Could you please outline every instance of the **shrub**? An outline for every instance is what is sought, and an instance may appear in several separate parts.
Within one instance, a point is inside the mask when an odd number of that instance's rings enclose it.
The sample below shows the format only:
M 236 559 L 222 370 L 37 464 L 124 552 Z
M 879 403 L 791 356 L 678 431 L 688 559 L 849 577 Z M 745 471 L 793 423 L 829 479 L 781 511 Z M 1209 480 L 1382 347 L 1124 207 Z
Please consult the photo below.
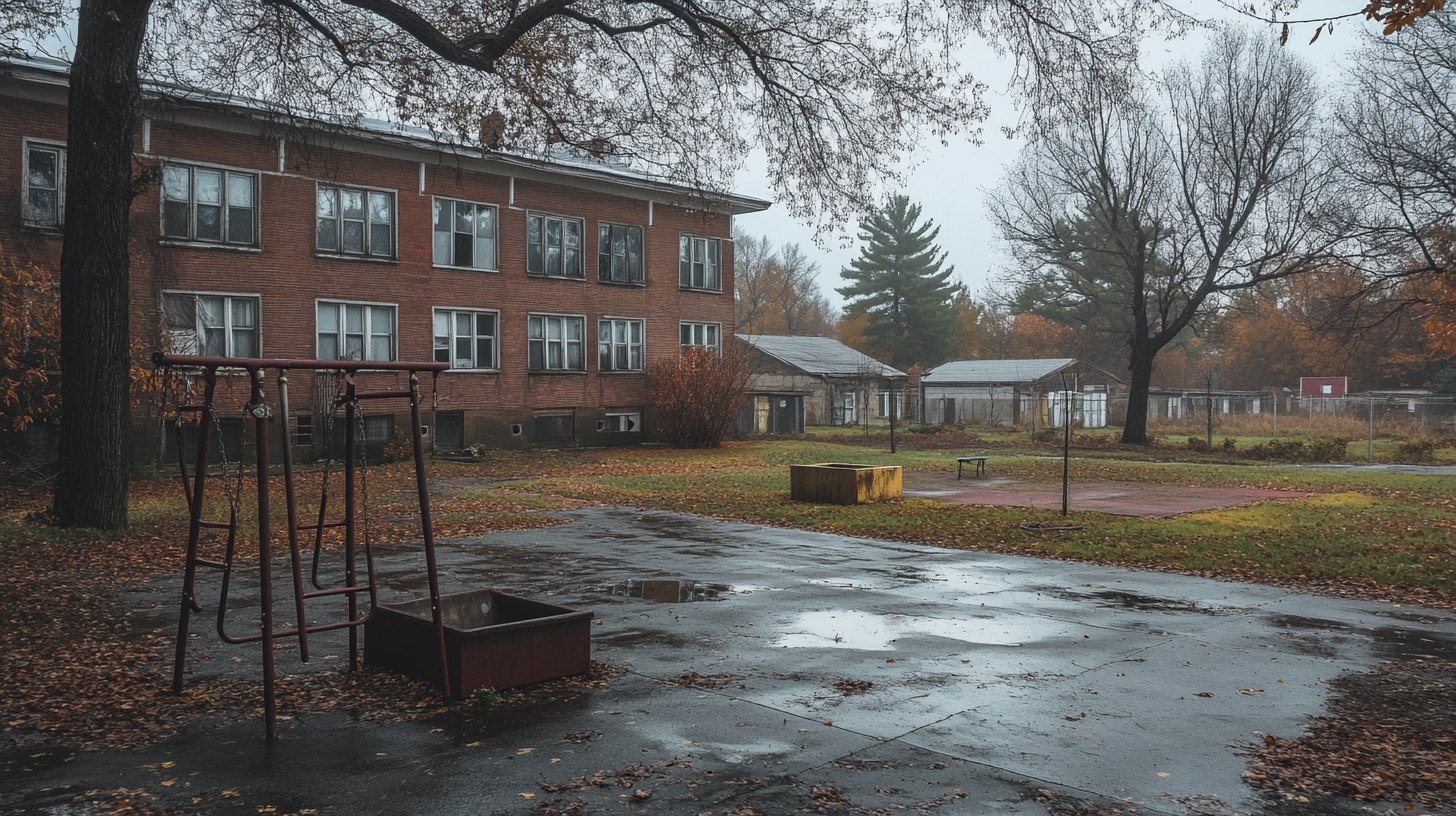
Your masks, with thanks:
M 1349 438 L 1341 436 L 1315 438 L 1308 445 L 1307 456 L 1310 461 L 1321 462 L 1328 462 L 1343 461 L 1346 457 L 1348 452 Z
M 1227 437 L 1222 440 L 1221 445 L 1222 450 L 1229 453 L 1235 452 L 1237 449 L 1237 444 L 1235 438 Z
M 1417 438 L 1404 441 L 1398 444 L 1393 453 L 1393 458 L 1400 462 L 1428 462 L 1434 460 L 1435 443 L 1431 439 Z
M 1192 451 L 1201 452 L 1208 452 L 1213 449 L 1208 443 L 1205 438 L 1191 436 L 1187 438 L 1187 448 Z
M 678 448 L 717 448 L 732 428 L 746 401 L 750 374 L 746 353 L 739 349 L 724 349 L 720 355 L 703 348 L 690 348 L 679 356 L 658 360 L 647 367 L 647 399 L 656 411 L 658 428 L 672 446 Z

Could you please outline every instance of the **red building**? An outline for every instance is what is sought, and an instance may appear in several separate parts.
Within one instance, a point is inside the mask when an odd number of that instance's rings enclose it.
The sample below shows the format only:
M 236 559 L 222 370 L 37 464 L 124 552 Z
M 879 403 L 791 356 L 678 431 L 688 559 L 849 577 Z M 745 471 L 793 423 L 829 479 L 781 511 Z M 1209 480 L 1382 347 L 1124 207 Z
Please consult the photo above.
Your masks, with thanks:
M 1348 377 L 1300 377 L 1300 398 L 1342 398 L 1346 396 L 1348 388 Z
M 280 121 L 263 107 L 243 101 L 151 87 L 135 142 L 136 169 L 156 174 L 131 208 L 131 327 L 148 347 L 209 355 L 448 362 L 452 368 L 437 379 L 434 410 L 426 415 L 438 447 L 620 444 L 644 437 L 644 367 L 691 344 L 720 348 L 731 341 L 733 324 L 732 215 L 766 209 L 770 203 L 738 195 L 712 196 L 587 157 L 549 161 L 459 147 L 386 122 L 347 127 Z M 66 64 L 51 60 L 11 61 L 0 74 L 0 186 L 14 192 L 0 199 L 0 247 L 18 260 L 58 268 L 65 217 Z M 313 444 L 330 396 L 328 381 L 315 388 L 301 372 L 294 376 L 295 406 L 289 421 L 297 445 Z M 157 413 L 146 405 L 136 411 L 138 452 L 160 450 Z M 392 437 L 395 417 L 381 412 L 365 419 L 367 435 L 378 442 Z M 246 396 L 241 374 L 229 391 Z

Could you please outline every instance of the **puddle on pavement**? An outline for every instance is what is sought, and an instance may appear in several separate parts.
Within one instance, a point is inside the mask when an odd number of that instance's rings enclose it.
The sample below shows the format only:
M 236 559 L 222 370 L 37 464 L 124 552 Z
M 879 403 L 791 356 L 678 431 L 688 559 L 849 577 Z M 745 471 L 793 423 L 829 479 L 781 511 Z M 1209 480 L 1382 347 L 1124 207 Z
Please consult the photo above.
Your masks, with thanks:
M 656 579 L 633 579 L 604 588 L 608 595 L 643 599 L 659 603 L 681 603 L 722 600 L 721 594 L 733 591 L 730 586 L 719 584 L 707 584 L 691 581 Z
M 1085 593 L 1081 593 L 1058 587 L 1039 587 L 1030 587 L 1033 591 L 1066 600 L 1081 601 L 1091 600 L 1095 605 L 1106 608 L 1168 613 L 1191 613 L 1213 615 L 1227 613 L 1226 609 L 1202 607 L 1191 601 L 1165 598 L 1118 590 L 1102 589 Z
M 785 627 L 786 632 L 771 643 L 776 647 L 812 647 L 883 651 L 894 650 L 898 639 L 932 637 L 947 638 L 977 645 L 1018 646 L 1071 631 L 1067 623 L 1044 618 L 1012 617 L 954 619 L 907 615 L 873 613 L 854 610 L 828 610 L 802 613 Z
M 1405 628 L 1389 627 L 1363 628 L 1329 620 L 1287 615 L 1273 616 L 1270 621 L 1274 627 L 1289 633 L 1302 643 L 1319 637 L 1314 632 L 1339 633 L 1328 640 L 1341 643 L 1351 636 L 1365 635 L 1371 638 L 1374 655 L 1381 660 L 1429 659 L 1456 662 L 1456 641 L 1442 635 Z M 1325 641 L 1317 639 L 1316 644 L 1322 646 Z

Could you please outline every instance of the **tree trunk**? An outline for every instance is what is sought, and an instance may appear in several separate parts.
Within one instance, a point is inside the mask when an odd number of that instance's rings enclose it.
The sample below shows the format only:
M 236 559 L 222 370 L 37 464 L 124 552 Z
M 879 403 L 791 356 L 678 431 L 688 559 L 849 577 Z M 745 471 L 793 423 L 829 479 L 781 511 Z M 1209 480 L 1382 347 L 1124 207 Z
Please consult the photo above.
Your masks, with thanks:
M 61 524 L 112 530 L 124 529 L 127 521 L 130 342 L 129 317 L 129 211 L 133 195 L 132 172 L 133 137 L 140 104 L 138 62 L 152 0 L 83 0 L 79 7 L 76 54 L 70 75 L 65 227 L 61 266 L 61 353 L 63 414 L 60 429 L 58 473 L 55 482 L 54 513 Z
M 1129 394 L 1123 435 L 1120 441 L 1124 444 L 1148 445 L 1147 430 L 1149 393 L 1154 359 L 1157 351 L 1147 337 L 1134 337 L 1131 342 Z

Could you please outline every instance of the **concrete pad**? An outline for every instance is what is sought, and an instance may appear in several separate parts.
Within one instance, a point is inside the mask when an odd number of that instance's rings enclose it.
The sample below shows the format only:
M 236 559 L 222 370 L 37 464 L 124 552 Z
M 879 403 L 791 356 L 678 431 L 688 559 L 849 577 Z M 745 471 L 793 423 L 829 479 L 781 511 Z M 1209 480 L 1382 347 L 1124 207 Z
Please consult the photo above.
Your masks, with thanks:
M 379 726 L 335 714 L 282 721 L 280 739 L 269 745 L 261 721 L 191 723 L 179 737 L 139 750 L 84 753 L 67 762 L 35 760 L 23 774 L 0 777 L 0 809 L 10 814 L 64 813 L 78 791 L 126 787 L 155 793 L 154 806 L 194 809 L 189 797 L 205 793 L 201 812 L 357 814 L 518 814 L 565 811 L 649 814 L 855 812 L 906 809 L 950 814 L 1041 813 L 1073 799 L 1146 813 L 1291 813 L 1244 784 L 1242 751 L 1266 732 L 1293 737 L 1323 710 L 1330 678 L 1390 659 L 1456 659 L 1456 617 L 1446 612 L 1292 594 L 1277 588 L 1080 564 L 865 540 L 638 510 L 595 508 L 563 513 L 564 526 L 441 542 L 441 576 L 445 589 L 494 588 L 595 612 L 594 657 L 630 671 L 624 677 L 557 702 L 491 711 L 465 707 L 428 721 Z M 225 647 L 203 623 L 190 684 L 257 675 L 257 646 Z M 421 593 L 419 555 L 402 547 L 377 558 L 388 598 Z M 171 600 L 137 596 L 124 601 L 143 630 L 171 626 Z M 646 769 L 634 788 L 573 786 L 571 780 L 638 765 Z M 729 676 L 720 688 L 705 690 L 670 684 L 685 672 Z M 341 654 L 343 634 L 315 638 L 316 655 Z M 1361 805 L 1332 800 L 1309 812 L 1359 814 Z M 640 591 L 646 579 L 681 582 L 678 594 Z M 242 628 L 250 615 L 245 583 L 232 616 Z M 865 694 L 845 694 L 837 682 L 869 681 Z M 187 784 L 160 788 L 162 762 L 176 762 L 165 774 Z M 283 653 L 280 669 L 297 671 L 296 659 Z M 638 787 L 654 792 L 642 802 L 630 798 Z M 216 593 L 210 584 L 199 592 L 205 605 Z
M 1275 500 L 1299 499 L 1312 494 L 1306 492 L 1232 487 L 1204 487 L 1161 484 L 1091 482 L 1074 482 L 1070 485 L 1070 509 L 1143 517 L 1164 517 Z M 959 479 L 944 473 L 908 471 L 903 476 L 903 495 L 908 498 L 923 498 L 962 504 L 1060 509 L 1062 504 L 1062 486 L 1057 484 L 995 477 L 967 477 Z

